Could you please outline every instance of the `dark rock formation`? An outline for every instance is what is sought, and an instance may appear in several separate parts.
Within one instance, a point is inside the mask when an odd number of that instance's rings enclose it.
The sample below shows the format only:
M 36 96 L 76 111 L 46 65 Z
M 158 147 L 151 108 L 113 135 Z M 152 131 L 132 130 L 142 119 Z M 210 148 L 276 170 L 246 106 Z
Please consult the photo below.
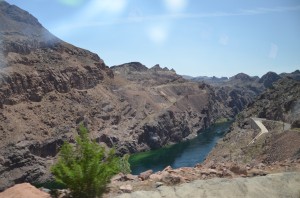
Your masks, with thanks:
M 269 72 L 267 73 L 260 78 L 258 82 L 263 84 L 264 86 L 264 87 L 268 88 L 271 87 L 274 82 L 278 81 L 281 77 L 277 74 L 274 72 Z
M 239 73 L 229 79 L 230 80 L 239 80 L 244 82 L 248 81 L 252 81 L 253 79 L 248 75 L 244 73 Z

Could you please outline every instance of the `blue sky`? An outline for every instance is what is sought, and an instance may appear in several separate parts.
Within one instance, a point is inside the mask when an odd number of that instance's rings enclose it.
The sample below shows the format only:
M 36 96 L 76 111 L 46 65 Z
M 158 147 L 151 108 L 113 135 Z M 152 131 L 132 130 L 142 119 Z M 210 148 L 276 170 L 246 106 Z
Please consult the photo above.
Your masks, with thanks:
M 195 76 L 231 76 L 240 72 L 260 76 L 269 71 L 282 72 L 291 72 L 300 68 L 300 0 L 294 0 L 32 0 L 28 1 L 20 0 L 7 0 L 7 2 L 18 6 L 34 15 L 51 32 L 63 40 L 96 53 L 110 66 L 133 61 L 138 61 L 149 67 L 159 64 L 163 67 L 173 68 L 180 74 Z

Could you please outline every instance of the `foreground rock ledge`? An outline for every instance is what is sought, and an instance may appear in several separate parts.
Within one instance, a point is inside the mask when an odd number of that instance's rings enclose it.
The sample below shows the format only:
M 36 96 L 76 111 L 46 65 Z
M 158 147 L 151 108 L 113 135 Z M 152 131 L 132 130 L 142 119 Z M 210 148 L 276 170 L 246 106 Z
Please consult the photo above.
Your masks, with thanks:
M 0 197 L 3 198 L 50 198 L 50 195 L 40 190 L 33 186 L 28 183 L 24 183 L 22 184 L 18 184 L 8 189 L 1 193 L 0 192 Z
M 218 197 L 228 198 L 237 197 L 251 197 L 260 198 L 271 197 L 275 198 L 288 197 L 293 197 L 298 198 L 300 195 L 300 172 L 288 172 L 284 173 L 271 174 L 266 176 L 248 178 L 237 178 L 233 179 L 217 178 L 212 179 L 208 180 L 196 180 L 190 183 L 186 183 L 178 186 L 163 186 L 159 187 L 156 191 L 138 191 L 128 194 L 123 194 L 118 196 L 117 198 L 162 198 L 160 197 L 169 198 L 180 198 L 184 197 L 195 198 L 203 197 L 207 198 Z

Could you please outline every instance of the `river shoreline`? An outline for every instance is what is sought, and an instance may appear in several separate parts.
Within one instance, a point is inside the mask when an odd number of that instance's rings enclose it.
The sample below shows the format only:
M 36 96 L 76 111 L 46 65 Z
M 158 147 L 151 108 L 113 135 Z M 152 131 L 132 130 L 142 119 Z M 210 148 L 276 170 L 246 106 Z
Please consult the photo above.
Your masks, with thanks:
M 207 129 L 199 131 L 197 136 L 195 138 L 186 140 L 179 143 L 166 146 L 159 149 L 138 153 L 131 155 L 129 161 L 131 165 L 132 170 L 132 174 L 138 174 L 144 171 L 151 169 L 155 172 L 163 170 L 165 167 L 170 166 L 173 168 L 188 167 L 192 167 L 199 163 L 203 162 L 208 154 L 218 141 L 221 138 L 228 132 L 231 125 L 233 121 L 227 121 L 225 122 L 220 122 L 216 123 Z

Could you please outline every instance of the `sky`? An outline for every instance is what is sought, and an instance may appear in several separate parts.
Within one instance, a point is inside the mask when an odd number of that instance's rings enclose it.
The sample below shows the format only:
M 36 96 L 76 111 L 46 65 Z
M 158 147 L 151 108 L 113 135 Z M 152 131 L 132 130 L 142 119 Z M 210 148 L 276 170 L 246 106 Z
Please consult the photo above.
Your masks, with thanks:
M 261 76 L 269 71 L 273 71 L 278 73 L 295 71 L 300 68 L 300 0 L 26 0 L 7 0 L 8 3 L 13 4 L 29 12 L 37 18 L 43 26 L 59 38 L 76 46 L 87 49 L 98 54 L 105 62 L 109 66 L 138 61 L 150 68 L 158 63 L 162 67 L 174 68 L 178 74 L 194 76 L 225 76 L 229 77 L 241 72 L 254 76 Z

